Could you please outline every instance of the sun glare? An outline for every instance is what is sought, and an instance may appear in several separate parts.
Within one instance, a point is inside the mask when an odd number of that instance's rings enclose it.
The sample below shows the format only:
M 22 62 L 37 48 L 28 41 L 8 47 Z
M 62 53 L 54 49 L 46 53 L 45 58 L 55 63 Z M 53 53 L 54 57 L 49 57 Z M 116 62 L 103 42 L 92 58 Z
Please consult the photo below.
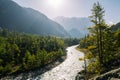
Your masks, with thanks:
M 58 8 L 62 6 L 63 4 L 63 0 L 48 0 L 49 5 L 55 8 Z

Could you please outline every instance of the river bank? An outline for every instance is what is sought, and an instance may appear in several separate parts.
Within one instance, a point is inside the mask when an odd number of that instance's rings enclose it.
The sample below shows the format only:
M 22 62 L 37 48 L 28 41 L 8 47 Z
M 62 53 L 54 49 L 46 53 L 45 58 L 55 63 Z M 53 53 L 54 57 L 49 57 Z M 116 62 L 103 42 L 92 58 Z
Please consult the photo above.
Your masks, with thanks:
M 58 59 L 51 63 L 50 63 L 44 67 L 39 69 L 32 70 L 28 71 L 24 71 L 19 73 L 19 72 L 14 74 L 3 76 L 0 77 L 0 80 L 15 80 L 13 79 L 18 80 L 25 80 L 32 77 L 33 78 L 37 76 L 38 75 L 40 75 L 46 72 L 47 71 L 48 71 L 62 63 L 66 58 L 67 54 L 66 56 L 66 52 L 62 57 Z
M 5 80 L 75 80 L 75 78 L 77 74 L 79 71 L 85 69 L 83 68 L 84 64 L 84 61 L 80 61 L 79 58 L 84 58 L 84 53 L 80 52 L 81 51 L 76 50 L 76 47 L 79 45 L 74 45 L 76 46 L 71 46 L 66 49 L 67 51 L 67 52 L 66 56 L 63 56 L 61 61 L 61 59 L 60 59 L 54 63 L 52 63 L 52 64 L 40 69 L 33 71 L 25 72 L 20 74 L 9 76 L 7 76 L 3 78 L 0 79 Z
M 65 61 L 56 67 L 49 71 L 48 71 L 41 75 L 39 75 L 35 78 L 33 79 L 32 77 L 33 80 L 35 79 L 40 80 L 75 80 L 75 78 L 77 74 L 80 70 L 84 70 L 83 69 L 84 62 L 79 60 L 79 58 L 83 58 L 84 56 L 85 55 L 81 52 L 77 50 L 76 51 L 76 47 L 79 45 L 74 45 L 76 46 L 71 46 L 67 48 L 67 57 Z
M 93 78 L 89 79 L 90 80 L 120 80 L 120 68 L 116 69 L 115 69 L 100 75 L 101 76 L 97 76 Z
M 96 61 L 96 60 L 92 58 L 91 54 L 89 53 L 91 52 L 86 49 L 82 49 L 78 48 L 76 49 L 78 50 L 85 53 L 85 58 L 89 59 L 90 60 L 88 65 L 87 68 L 88 68 L 86 72 L 85 70 L 79 72 L 76 77 L 77 79 L 75 80 L 80 80 L 84 78 L 84 79 L 87 78 L 87 80 L 89 79 L 90 80 L 120 80 L 120 58 L 116 58 L 112 60 L 107 63 L 106 64 L 106 65 L 110 65 L 106 68 L 104 68 L 104 72 L 103 70 L 102 74 L 97 74 L 90 72 L 90 69 L 89 67 L 91 66 L 94 67 L 96 66 L 90 64 L 94 61 L 95 63 Z M 95 71 L 93 70 L 91 70 L 91 71 Z

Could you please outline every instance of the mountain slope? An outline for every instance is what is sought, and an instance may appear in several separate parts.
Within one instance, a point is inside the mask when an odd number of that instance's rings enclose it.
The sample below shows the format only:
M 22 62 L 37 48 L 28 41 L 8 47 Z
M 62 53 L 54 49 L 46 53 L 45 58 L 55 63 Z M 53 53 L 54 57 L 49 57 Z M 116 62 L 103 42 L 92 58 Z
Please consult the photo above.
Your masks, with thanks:
M 51 35 L 63 37 L 68 36 L 68 34 L 63 27 L 59 24 L 53 21 L 48 18 L 43 14 L 37 11 L 30 8 L 25 8 L 20 6 L 14 2 L 10 0 L 0 0 L 0 27 L 5 28 L 12 30 L 16 30 L 16 31 L 29 33 L 43 35 Z
M 81 32 L 77 29 L 71 29 L 69 32 L 69 35 L 70 33 L 71 37 L 76 38 L 85 37 L 83 35 L 85 34 L 79 33 Z
M 112 29 L 115 31 L 119 29 L 120 29 L 120 22 L 116 24 L 115 24 Z
M 86 33 L 87 35 L 88 31 L 87 28 L 93 25 L 93 24 L 90 20 L 89 18 L 85 18 L 75 17 L 70 18 L 64 17 L 58 17 L 54 18 L 54 21 L 58 22 L 60 24 L 70 33 L 72 37 L 83 37 Z M 71 33 L 71 30 L 75 30 L 76 28 L 77 33 L 76 31 L 76 35 L 74 32 L 74 35 L 72 31 Z M 82 34 L 77 34 L 80 33 Z M 74 36 L 75 35 L 77 36 Z

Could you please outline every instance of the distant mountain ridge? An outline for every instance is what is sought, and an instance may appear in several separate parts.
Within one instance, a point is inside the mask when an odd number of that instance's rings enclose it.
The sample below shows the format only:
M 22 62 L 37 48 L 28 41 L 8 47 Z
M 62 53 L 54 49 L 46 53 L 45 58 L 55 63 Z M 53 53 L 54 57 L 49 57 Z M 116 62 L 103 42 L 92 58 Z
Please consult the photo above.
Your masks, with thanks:
M 48 18 L 43 14 L 33 9 L 29 8 L 25 8 L 20 6 L 16 3 L 11 0 L 0 0 L 0 27 L 9 29 L 10 30 L 15 30 L 20 32 L 24 32 L 33 34 L 46 35 L 44 36 L 48 35 L 47 36 L 49 35 L 63 37 L 69 36 L 66 30 L 59 24 L 54 21 L 53 21 Z
M 116 23 L 118 24 L 113 25 L 113 28 L 111 28 L 115 31 L 119 29 L 120 29 L 120 22 Z
M 70 17 L 72 18 L 66 17 L 61 16 L 59 17 L 54 18 L 54 21 L 58 22 L 60 24 L 70 33 L 72 37 L 82 37 L 86 35 L 87 33 L 88 35 L 88 27 L 93 26 L 93 24 L 90 20 L 90 19 L 86 17 L 81 17 L 83 18 L 79 17 Z

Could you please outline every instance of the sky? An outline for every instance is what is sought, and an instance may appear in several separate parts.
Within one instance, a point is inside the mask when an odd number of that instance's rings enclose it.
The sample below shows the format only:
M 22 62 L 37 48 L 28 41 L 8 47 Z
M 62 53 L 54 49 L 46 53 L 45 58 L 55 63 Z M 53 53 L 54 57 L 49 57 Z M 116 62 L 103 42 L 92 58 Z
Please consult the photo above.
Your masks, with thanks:
M 104 7 L 105 13 L 105 17 L 104 17 L 107 22 L 111 23 L 115 23 L 120 22 L 120 0 L 12 0 L 18 3 L 20 5 L 24 7 L 29 7 L 39 11 L 44 14 L 49 18 L 52 19 L 59 16 L 70 17 L 86 17 L 90 16 L 92 12 L 91 11 L 92 7 L 95 2 L 99 1 L 102 6 Z

